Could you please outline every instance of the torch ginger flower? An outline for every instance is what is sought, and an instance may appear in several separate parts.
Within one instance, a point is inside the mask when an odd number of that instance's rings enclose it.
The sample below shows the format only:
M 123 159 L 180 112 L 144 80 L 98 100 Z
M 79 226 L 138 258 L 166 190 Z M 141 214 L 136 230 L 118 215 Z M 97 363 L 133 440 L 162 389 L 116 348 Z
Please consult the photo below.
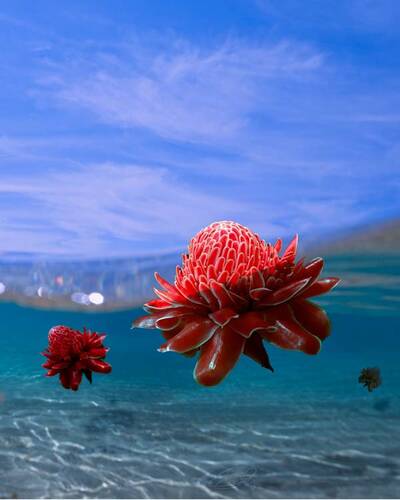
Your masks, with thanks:
M 107 373 L 111 373 L 111 365 L 104 361 L 108 348 L 104 348 L 103 341 L 106 335 L 101 335 L 84 329 L 83 333 L 77 330 L 64 326 L 56 326 L 51 328 L 48 335 L 49 343 L 47 350 L 41 354 L 47 357 L 47 361 L 42 366 L 48 370 L 47 376 L 59 375 L 60 381 L 64 388 L 75 391 L 79 389 L 83 373 L 91 384 L 92 380 L 92 372 Z
M 232 369 L 242 353 L 248 356 L 264 367 L 272 370 L 263 340 L 285 349 L 299 350 L 309 354 L 318 354 L 322 342 L 329 334 L 329 320 L 325 312 L 307 299 L 328 292 L 340 281 L 337 277 L 318 279 L 323 266 L 323 259 L 317 258 L 306 264 L 302 260 L 295 262 L 298 240 L 297 235 L 280 256 L 282 241 L 278 240 L 274 245 L 265 242 L 249 229 L 235 222 L 224 221 L 214 223 L 199 232 L 190 242 L 187 254 L 183 255 L 182 267 L 177 266 L 174 286 L 155 272 L 155 278 L 164 290 L 153 289 L 159 298 L 149 302 L 143 307 L 151 314 L 135 319 L 133 327 L 160 329 L 167 341 L 158 349 L 162 352 L 172 351 L 190 356 L 199 351 L 199 356 L 194 372 L 194 378 L 200 384 L 209 386 L 218 384 Z

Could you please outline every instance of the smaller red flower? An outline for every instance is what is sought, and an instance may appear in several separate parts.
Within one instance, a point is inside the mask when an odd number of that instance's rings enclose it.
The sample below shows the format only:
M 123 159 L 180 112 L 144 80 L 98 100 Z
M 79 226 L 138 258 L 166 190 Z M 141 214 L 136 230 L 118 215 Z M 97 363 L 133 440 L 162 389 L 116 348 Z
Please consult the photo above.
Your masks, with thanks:
M 48 370 L 46 376 L 53 376 L 59 374 L 60 381 L 64 388 L 77 391 L 82 379 L 82 373 L 92 384 L 92 372 L 105 373 L 111 373 L 111 365 L 104 361 L 104 359 L 109 349 L 103 346 L 103 341 L 106 336 L 84 329 L 83 333 L 77 330 L 64 326 L 56 326 L 51 328 L 48 335 L 49 343 L 48 348 L 42 354 L 47 357 L 47 360 L 42 366 Z

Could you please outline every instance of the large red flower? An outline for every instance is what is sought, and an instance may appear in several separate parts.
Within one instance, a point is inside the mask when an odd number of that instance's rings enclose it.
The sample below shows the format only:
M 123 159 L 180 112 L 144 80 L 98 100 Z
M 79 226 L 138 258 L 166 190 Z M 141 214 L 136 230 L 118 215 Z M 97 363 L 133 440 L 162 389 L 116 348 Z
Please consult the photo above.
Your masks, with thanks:
M 83 373 L 91 384 L 92 380 L 92 372 L 107 373 L 111 373 L 111 365 L 104 361 L 108 348 L 104 348 L 103 341 L 106 335 L 101 335 L 84 329 L 83 333 L 77 330 L 64 326 L 56 326 L 51 328 L 48 335 L 49 343 L 47 350 L 41 354 L 47 357 L 47 361 L 42 366 L 48 370 L 47 376 L 53 376 L 58 374 L 62 385 L 67 389 L 78 390 L 82 378 Z
M 281 240 L 272 245 L 265 242 L 257 235 L 245 227 L 235 222 L 223 221 L 214 223 L 199 232 L 190 242 L 188 254 L 183 255 L 183 267 L 177 267 L 174 286 L 155 273 L 155 277 L 164 290 L 153 289 L 159 298 L 149 302 L 143 307 L 151 314 L 135 319 L 133 327 L 161 329 L 167 341 L 159 348 L 161 352 L 172 351 L 191 356 L 200 351 L 194 374 L 195 379 L 202 385 L 214 385 L 219 383 L 235 365 L 242 353 L 253 359 L 261 365 L 272 370 L 263 342 L 266 340 L 282 348 L 300 350 L 308 354 L 318 354 L 321 341 L 329 335 L 329 320 L 323 309 L 305 299 L 328 292 L 339 282 L 338 278 L 318 279 L 323 266 L 323 259 L 317 258 L 306 264 L 301 260 L 295 264 L 298 239 L 297 235 L 280 256 Z

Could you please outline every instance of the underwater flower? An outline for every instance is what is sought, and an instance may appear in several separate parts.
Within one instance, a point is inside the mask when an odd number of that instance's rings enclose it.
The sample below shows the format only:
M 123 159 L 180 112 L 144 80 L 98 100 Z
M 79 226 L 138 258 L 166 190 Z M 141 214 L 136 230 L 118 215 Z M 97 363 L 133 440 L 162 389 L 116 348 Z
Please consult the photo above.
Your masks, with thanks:
M 53 376 L 59 374 L 60 381 L 64 388 L 75 391 L 79 389 L 83 373 L 91 384 L 92 380 L 92 372 L 105 373 L 111 373 L 111 365 L 104 361 L 108 348 L 104 347 L 103 342 L 105 335 L 101 335 L 84 329 L 83 333 L 77 330 L 64 326 L 56 326 L 50 329 L 48 336 L 49 344 L 47 350 L 41 354 L 47 357 L 47 360 L 42 366 L 48 370 L 46 376 Z
M 357 382 L 362 383 L 363 387 L 367 387 L 368 391 L 370 392 L 380 386 L 382 382 L 380 371 L 379 367 L 374 367 L 370 368 L 366 368 L 362 369 Z
M 300 350 L 308 354 L 317 354 L 321 343 L 329 334 L 329 320 L 325 312 L 307 299 L 330 291 L 338 282 L 337 278 L 318 279 L 323 266 L 323 259 L 317 258 L 306 264 L 302 260 L 295 262 L 298 240 L 297 235 L 280 256 L 282 241 L 278 240 L 274 245 L 267 243 L 247 228 L 235 222 L 224 221 L 214 223 L 199 232 L 190 242 L 187 254 L 183 255 L 182 267 L 177 266 L 174 286 L 155 272 L 155 278 L 164 290 L 153 289 L 159 298 L 149 302 L 143 307 L 151 314 L 135 319 L 133 327 L 160 329 L 167 341 L 159 347 L 161 352 L 173 351 L 193 357 L 199 350 L 199 357 L 194 372 L 195 380 L 204 385 L 217 385 L 230 371 L 243 353 L 264 367 L 273 370 L 263 343 L 263 339 L 282 348 Z

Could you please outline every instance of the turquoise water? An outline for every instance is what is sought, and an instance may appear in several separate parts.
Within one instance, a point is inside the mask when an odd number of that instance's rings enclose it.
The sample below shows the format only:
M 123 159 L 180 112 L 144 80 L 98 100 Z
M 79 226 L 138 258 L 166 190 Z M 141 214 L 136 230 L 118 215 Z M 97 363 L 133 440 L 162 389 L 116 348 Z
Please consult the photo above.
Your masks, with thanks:
M 319 301 L 331 316 L 333 330 L 317 357 L 270 347 L 269 352 L 275 372 L 270 372 L 243 358 L 227 379 L 217 388 L 204 388 L 195 384 L 192 377 L 194 361 L 171 353 L 160 354 L 156 350 L 162 339 L 157 331 L 130 330 L 130 321 L 143 312 L 137 310 L 111 313 L 91 314 L 37 310 L 4 303 L 0 305 L 1 323 L 0 350 L 0 497 L 88 497 L 236 498 L 345 497 L 400 497 L 400 321 L 399 307 L 400 257 L 330 258 L 325 274 L 344 276 L 343 285 Z M 45 378 L 40 353 L 46 346 L 48 329 L 55 324 L 64 324 L 79 328 L 85 326 L 108 334 L 105 344 L 111 348 L 108 358 L 113 366 L 112 375 L 95 375 L 92 387 L 85 380 L 77 393 L 63 390 L 57 380 Z M 368 366 L 379 366 L 384 384 L 369 394 L 357 381 L 360 370 Z

